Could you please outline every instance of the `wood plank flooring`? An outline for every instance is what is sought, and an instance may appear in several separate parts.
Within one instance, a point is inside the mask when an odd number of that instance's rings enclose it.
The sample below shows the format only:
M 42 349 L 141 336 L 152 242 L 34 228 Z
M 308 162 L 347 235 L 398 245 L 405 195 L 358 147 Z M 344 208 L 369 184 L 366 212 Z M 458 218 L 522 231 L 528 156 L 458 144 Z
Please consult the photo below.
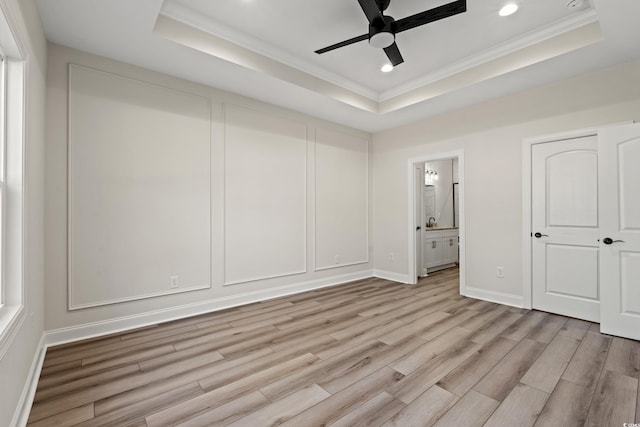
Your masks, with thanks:
M 76 343 L 48 349 L 29 420 L 29 426 L 278 426 L 529 426 L 621 426 L 625 423 L 640 423 L 640 342 L 600 334 L 596 324 L 547 313 L 517 309 L 458 296 L 458 269 L 436 272 L 413 287 L 378 279 L 368 279 Z

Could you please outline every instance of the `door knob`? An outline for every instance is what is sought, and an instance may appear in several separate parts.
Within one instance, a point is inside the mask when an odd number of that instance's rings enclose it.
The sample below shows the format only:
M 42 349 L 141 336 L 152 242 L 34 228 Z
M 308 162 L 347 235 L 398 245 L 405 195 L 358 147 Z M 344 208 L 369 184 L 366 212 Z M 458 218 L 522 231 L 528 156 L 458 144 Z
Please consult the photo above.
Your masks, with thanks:
M 416 231 L 418 231 L 422 229 L 420 228 L 422 227 L 418 226 L 416 227 Z
M 533 235 L 537 238 L 545 237 L 549 237 L 549 236 L 545 234 L 541 234 L 540 232 L 537 232 Z
M 611 245 L 612 243 L 625 242 L 622 240 L 614 240 L 608 237 L 607 237 L 603 239 L 603 243 L 607 245 Z

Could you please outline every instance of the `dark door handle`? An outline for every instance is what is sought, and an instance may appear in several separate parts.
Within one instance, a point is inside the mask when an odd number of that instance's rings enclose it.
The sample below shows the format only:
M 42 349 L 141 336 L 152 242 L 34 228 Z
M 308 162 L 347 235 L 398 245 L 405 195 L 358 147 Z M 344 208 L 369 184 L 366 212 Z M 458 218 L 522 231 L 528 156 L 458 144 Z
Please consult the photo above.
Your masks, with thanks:
M 418 226 L 416 227 L 416 231 L 418 231 L 422 229 L 420 228 L 422 227 Z
M 533 235 L 537 238 L 545 237 L 549 237 L 549 236 L 545 234 L 541 234 L 540 232 L 537 232 Z
M 622 240 L 614 240 L 608 237 L 607 237 L 603 239 L 603 243 L 607 245 L 611 245 L 612 243 L 625 242 Z

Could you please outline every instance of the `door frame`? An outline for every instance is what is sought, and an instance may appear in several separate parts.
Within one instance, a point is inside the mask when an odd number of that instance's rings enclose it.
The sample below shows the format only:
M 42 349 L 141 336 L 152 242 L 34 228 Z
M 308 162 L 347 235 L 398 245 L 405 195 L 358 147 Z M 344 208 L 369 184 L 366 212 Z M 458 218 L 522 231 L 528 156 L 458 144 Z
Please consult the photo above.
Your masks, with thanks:
M 420 212 L 420 215 L 424 215 L 424 193 L 425 171 L 424 163 L 415 163 L 414 166 L 414 185 L 414 199 L 418 205 L 417 207 L 414 203 L 414 208 L 416 212 Z M 417 228 L 413 233 L 420 236 L 416 238 L 414 247 L 416 254 L 415 258 L 416 262 L 416 280 L 419 280 L 425 270 L 424 265 L 424 256 L 422 243 L 424 240 L 424 235 L 425 227 L 420 223 L 420 230 L 419 234 Z M 420 184 L 423 185 L 419 188 L 417 187 L 418 179 L 418 173 L 421 173 L 421 177 Z
M 413 285 L 417 284 L 416 253 L 416 227 L 418 223 L 415 213 L 415 164 L 420 163 L 425 163 L 431 161 L 458 158 L 459 206 L 459 213 L 460 223 L 458 227 L 459 237 L 459 287 L 461 295 L 466 295 L 466 280 L 465 235 L 465 207 L 464 203 L 465 199 L 464 194 L 465 187 L 464 182 L 464 149 L 451 151 L 438 153 L 428 154 L 408 159 L 407 167 L 408 187 L 408 227 L 407 231 L 408 239 L 408 284 Z
M 532 265 L 532 205 L 531 201 L 532 195 L 532 149 L 534 145 L 538 144 L 579 138 L 598 135 L 598 130 L 605 127 L 627 124 L 631 124 L 633 122 L 622 122 L 595 127 L 591 127 L 534 137 L 524 139 L 522 145 L 522 168 L 523 172 L 522 179 L 523 208 L 522 235 L 522 291 L 523 297 L 522 308 L 528 309 L 532 309 L 533 276 Z

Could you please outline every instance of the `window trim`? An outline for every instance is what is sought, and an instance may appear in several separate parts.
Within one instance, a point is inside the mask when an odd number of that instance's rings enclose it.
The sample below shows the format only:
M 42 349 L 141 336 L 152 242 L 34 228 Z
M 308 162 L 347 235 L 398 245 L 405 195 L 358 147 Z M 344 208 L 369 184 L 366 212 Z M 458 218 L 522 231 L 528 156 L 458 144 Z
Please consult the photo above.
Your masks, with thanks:
M 4 158 L 3 225 L 3 233 L 1 238 L 3 265 L 0 280 L 2 280 L 3 304 L 0 308 L 0 361 L 4 356 L 20 330 L 26 318 L 24 277 L 24 219 L 25 211 L 24 182 L 26 95 L 27 62 L 12 24 L 16 21 L 10 10 L 5 9 L 4 4 L 0 2 L 0 44 L 4 55 L 4 128 L 2 134 L 4 141 Z
M 5 176 L 6 166 L 6 146 L 5 142 L 6 138 L 5 128 L 6 94 L 6 57 L 0 44 L 0 311 L 6 300 L 4 286 L 4 259 L 5 247 L 4 243 L 5 215 L 5 201 L 4 203 L 6 182 Z

